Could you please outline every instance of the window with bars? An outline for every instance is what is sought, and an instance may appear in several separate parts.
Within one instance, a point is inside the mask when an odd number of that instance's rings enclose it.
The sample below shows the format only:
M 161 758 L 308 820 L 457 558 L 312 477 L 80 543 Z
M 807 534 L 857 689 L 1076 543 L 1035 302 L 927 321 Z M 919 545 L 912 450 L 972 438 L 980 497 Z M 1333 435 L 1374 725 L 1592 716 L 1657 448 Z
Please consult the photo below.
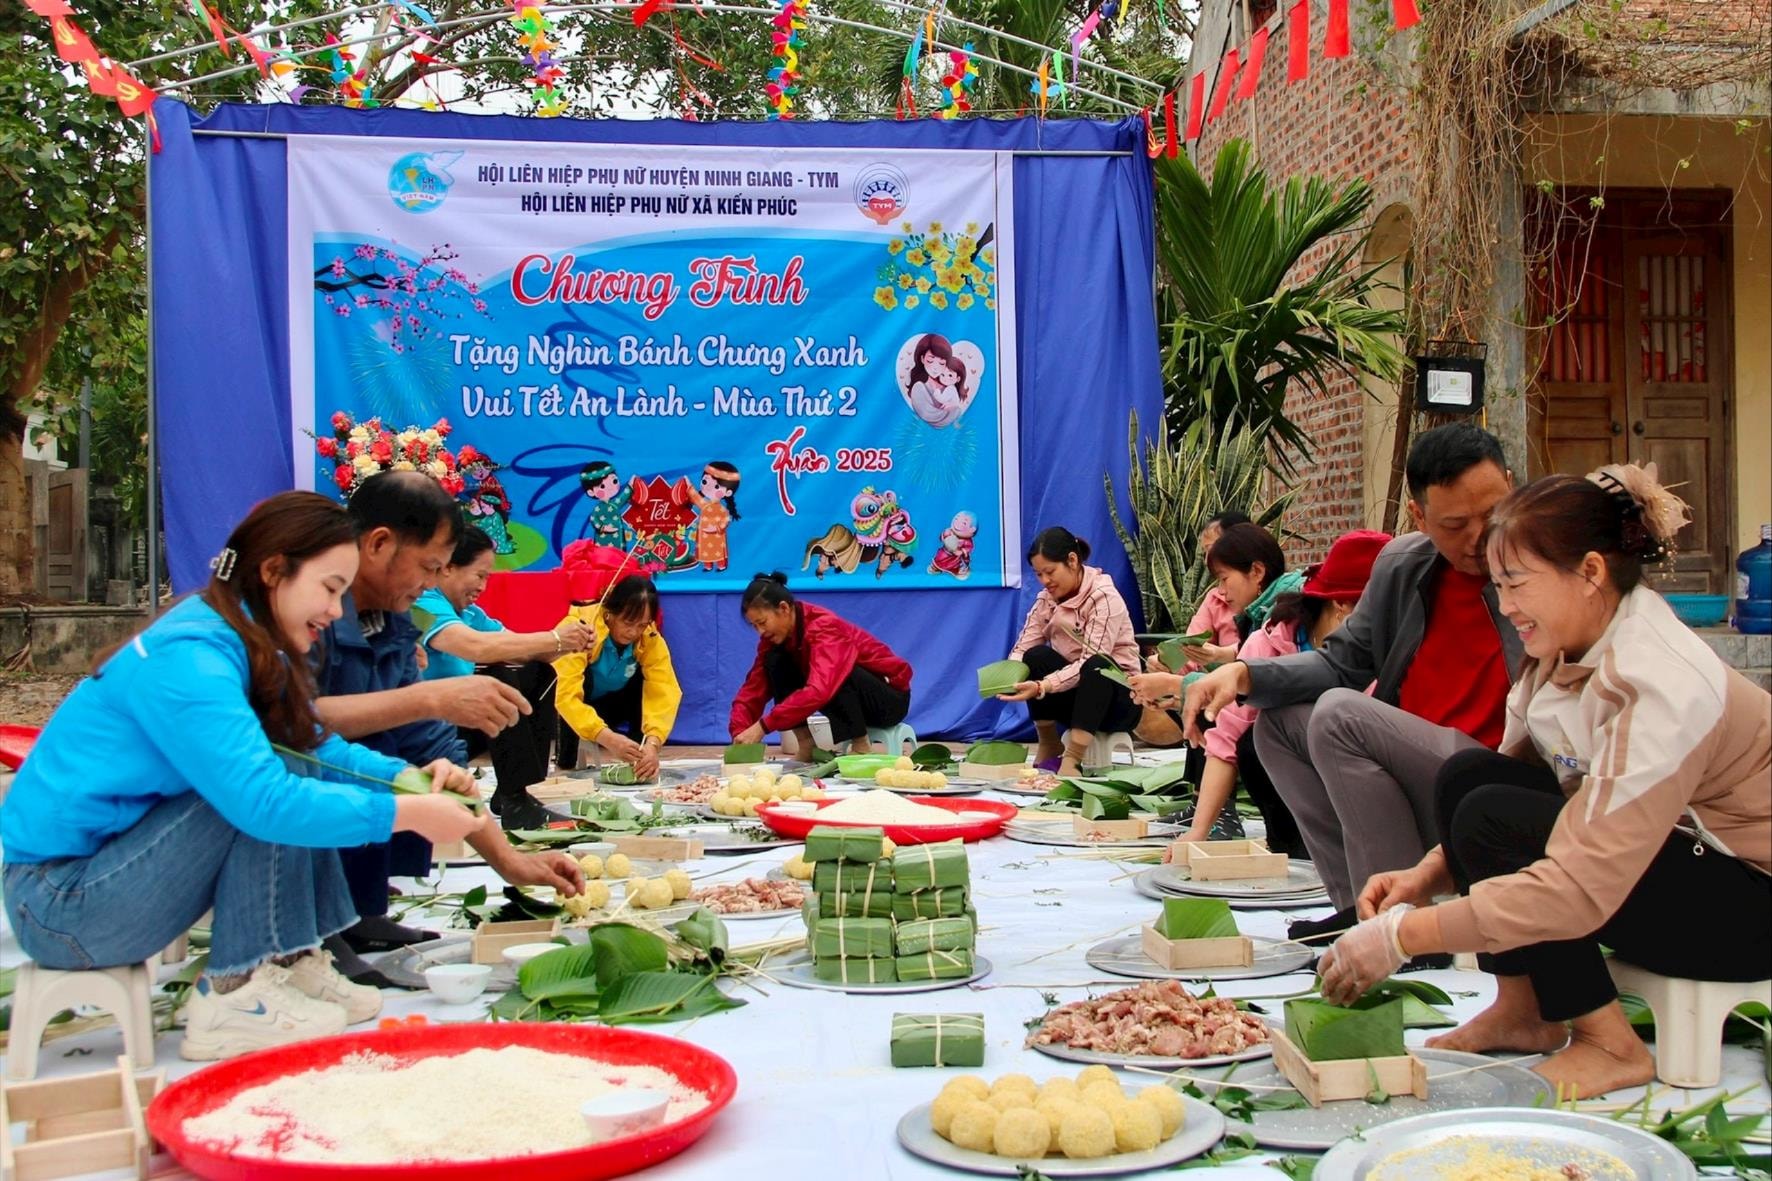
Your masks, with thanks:
M 1548 311 L 1556 320 L 1549 330 L 1542 379 L 1553 382 L 1605 384 L 1611 380 L 1612 340 L 1616 278 L 1609 252 L 1596 248 L 1595 234 L 1560 234 L 1548 254 Z
M 1705 259 L 1701 256 L 1671 255 L 1649 255 L 1638 259 L 1638 293 L 1640 326 L 1639 355 L 1640 375 L 1643 380 L 1671 384 L 1694 384 L 1707 382 L 1705 347 Z

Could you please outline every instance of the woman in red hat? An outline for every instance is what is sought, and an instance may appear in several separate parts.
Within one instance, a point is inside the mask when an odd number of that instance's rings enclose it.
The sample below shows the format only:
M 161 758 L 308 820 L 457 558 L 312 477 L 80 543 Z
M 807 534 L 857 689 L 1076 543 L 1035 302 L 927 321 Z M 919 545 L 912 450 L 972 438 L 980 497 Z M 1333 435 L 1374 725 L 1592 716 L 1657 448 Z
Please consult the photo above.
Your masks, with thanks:
M 1350 615 L 1363 591 L 1378 553 L 1392 538 L 1387 532 L 1353 531 L 1335 540 L 1323 562 L 1309 570 L 1299 591 L 1281 595 L 1275 602 L 1264 626 L 1252 632 L 1239 649 L 1238 658 L 1270 657 L 1314 649 Z M 1239 777 L 1264 816 L 1269 850 L 1305 857 L 1304 844 L 1291 815 L 1263 771 L 1254 750 L 1253 724 L 1259 711 L 1240 702 L 1221 711 L 1206 735 L 1207 761 L 1190 830 L 1181 840 L 1205 841 L 1226 805 L 1231 801 Z M 1148 672 L 1132 678 L 1138 700 L 1151 705 L 1180 696 L 1182 677 Z

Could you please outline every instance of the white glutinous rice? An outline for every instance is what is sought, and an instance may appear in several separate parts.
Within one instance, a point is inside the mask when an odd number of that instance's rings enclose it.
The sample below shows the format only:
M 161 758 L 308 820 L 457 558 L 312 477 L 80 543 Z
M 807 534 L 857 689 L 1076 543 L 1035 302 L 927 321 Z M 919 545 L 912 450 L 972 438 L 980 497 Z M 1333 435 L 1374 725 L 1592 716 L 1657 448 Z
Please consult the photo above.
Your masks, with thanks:
M 977 822 L 943 809 L 915 803 L 890 791 L 873 789 L 820 809 L 813 818 L 820 822 L 830 821 L 867 825 L 910 825 L 927 826 L 960 825 Z
M 184 1122 L 186 1136 L 244 1156 L 293 1161 L 359 1164 L 473 1160 L 531 1155 L 587 1147 L 595 1142 L 579 1111 L 584 1101 L 622 1089 L 646 1089 L 671 1095 L 666 1122 L 676 1121 L 708 1107 L 709 1097 L 655 1067 L 609 1064 L 577 1056 L 515 1046 L 406 1061 L 384 1055 L 357 1053 L 332 1067 L 305 1072 L 242 1091 L 224 1106 Z

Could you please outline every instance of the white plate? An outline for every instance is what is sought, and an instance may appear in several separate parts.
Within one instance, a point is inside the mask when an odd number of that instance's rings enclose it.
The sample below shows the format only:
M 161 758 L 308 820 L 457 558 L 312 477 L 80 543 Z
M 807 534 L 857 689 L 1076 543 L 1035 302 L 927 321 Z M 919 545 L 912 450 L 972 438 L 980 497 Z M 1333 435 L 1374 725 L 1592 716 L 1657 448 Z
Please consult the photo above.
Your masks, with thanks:
M 1174 1136 L 1147 1152 L 1123 1153 L 1087 1160 L 1073 1160 L 1055 1155 L 1035 1160 L 1021 1161 L 961 1148 L 936 1134 L 930 1123 L 931 1104 L 922 1104 L 906 1112 L 897 1125 L 899 1143 L 912 1154 L 935 1163 L 970 1172 L 1016 1178 L 1024 1165 L 1050 1177 L 1101 1177 L 1170 1167 L 1208 1151 L 1223 1138 L 1226 1122 L 1222 1114 L 1209 1105 L 1187 1096 L 1181 1096 L 1185 1109 L 1184 1123 Z
M 1272 1051 L 1271 1044 L 1263 1042 L 1232 1055 L 1216 1055 L 1198 1058 L 1167 1057 L 1080 1049 L 1060 1044 L 1034 1044 L 1031 1048 L 1052 1058 L 1089 1065 L 1097 1064 L 1118 1067 L 1132 1066 L 1160 1070 L 1201 1068 L 1236 1064 L 1271 1057 Z
M 815 975 L 812 956 L 802 951 L 787 960 L 761 966 L 767 975 L 785 985 L 799 988 L 860 994 L 896 995 L 938 991 L 968 985 L 988 975 L 992 968 L 991 962 L 983 955 L 974 954 L 974 970 L 971 975 L 952 979 L 871 984 L 844 983 L 820 980 Z
M 1648 1133 L 1613 1120 L 1590 1115 L 1554 1110 L 1492 1108 L 1431 1113 L 1400 1120 L 1336 1145 L 1315 1168 L 1315 1181 L 1430 1181 L 1463 1158 L 1465 1148 L 1479 1143 L 1495 1150 L 1515 1154 L 1539 1166 L 1558 1169 L 1567 1164 L 1582 1165 L 1591 1181 L 1680 1181 L 1699 1177 L 1695 1166 L 1677 1147 Z
M 1144 979 L 1206 980 L 1212 981 L 1263 978 L 1307 970 L 1318 952 L 1302 944 L 1253 936 L 1254 961 L 1251 966 L 1225 966 L 1172 969 L 1161 966 L 1143 953 L 1141 933 L 1105 940 L 1086 952 L 1086 960 L 1091 966 L 1115 975 Z

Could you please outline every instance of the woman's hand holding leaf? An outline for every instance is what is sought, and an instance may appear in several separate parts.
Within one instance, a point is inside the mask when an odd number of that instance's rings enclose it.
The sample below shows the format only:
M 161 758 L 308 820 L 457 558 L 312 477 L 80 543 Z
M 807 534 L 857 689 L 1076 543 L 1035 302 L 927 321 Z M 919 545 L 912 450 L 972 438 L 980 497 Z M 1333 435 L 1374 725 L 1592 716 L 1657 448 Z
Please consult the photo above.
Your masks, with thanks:
M 761 723 L 757 722 L 752 724 L 733 736 L 733 745 L 746 745 L 760 742 L 764 739 L 765 732 Z
M 1143 706 L 1159 707 L 1165 702 L 1172 702 L 1178 699 L 1181 691 L 1181 677 L 1175 674 L 1159 672 L 1132 674 L 1128 679 L 1132 687 L 1134 701 Z
M 448 792 L 475 800 L 480 798 L 477 783 L 467 770 L 454 764 L 447 759 L 437 759 L 422 768 L 422 773 L 430 777 L 432 792 Z
M 1364 920 L 1341 936 L 1324 955 L 1320 967 L 1322 982 L 1321 992 L 1324 999 L 1339 1005 L 1351 1005 L 1375 985 L 1395 974 L 1406 961 L 1406 955 L 1397 938 L 1397 930 L 1403 918 L 1414 907 L 1404 902 L 1371 919 Z
M 446 844 L 464 839 L 481 827 L 483 818 L 456 800 L 439 793 L 425 795 L 401 795 L 396 798 L 393 831 L 408 831 L 416 833 L 434 844 Z
M 998 695 L 998 699 L 1007 702 L 1023 702 L 1031 700 L 1039 696 L 1040 686 L 1037 681 L 1023 681 L 1017 683 L 1011 691 Z

